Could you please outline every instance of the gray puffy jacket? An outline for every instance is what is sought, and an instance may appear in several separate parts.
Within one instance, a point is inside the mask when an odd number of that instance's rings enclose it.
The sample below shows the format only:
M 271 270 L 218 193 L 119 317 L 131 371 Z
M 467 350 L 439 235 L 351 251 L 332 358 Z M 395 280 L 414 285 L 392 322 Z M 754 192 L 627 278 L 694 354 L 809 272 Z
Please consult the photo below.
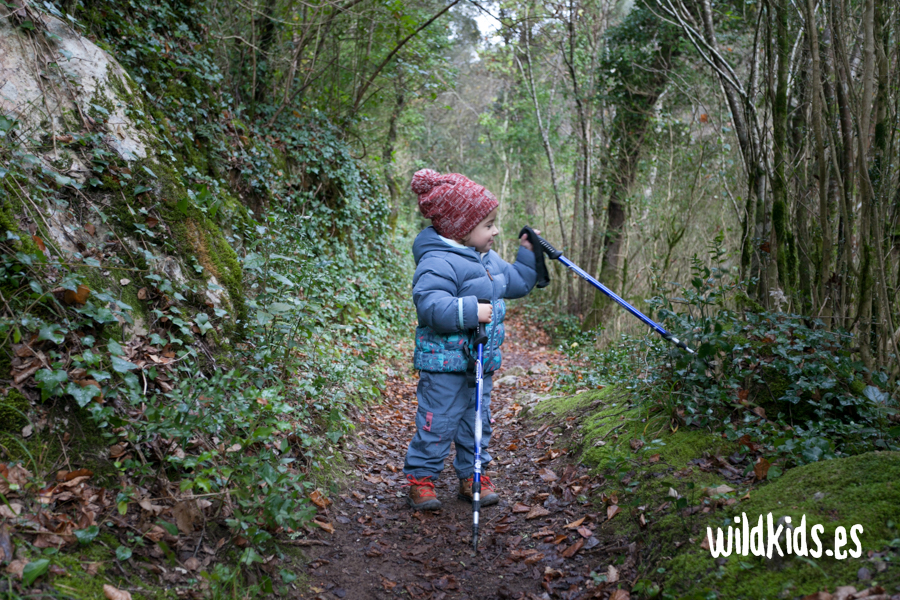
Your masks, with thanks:
M 413 298 L 418 314 L 414 363 L 416 369 L 435 372 L 462 372 L 467 371 L 470 336 L 477 324 L 477 299 L 490 299 L 493 306 L 493 320 L 487 325 L 488 342 L 484 350 L 484 371 L 488 374 L 501 366 L 500 346 L 504 337 L 505 298 L 517 298 L 525 295 L 534 287 L 536 277 L 534 252 L 520 246 L 514 265 L 505 261 L 493 250 L 482 256 L 473 248 L 457 248 L 443 241 L 433 227 L 427 227 L 417 237 L 413 245 L 413 252 L 417 266 L 413 281 Z

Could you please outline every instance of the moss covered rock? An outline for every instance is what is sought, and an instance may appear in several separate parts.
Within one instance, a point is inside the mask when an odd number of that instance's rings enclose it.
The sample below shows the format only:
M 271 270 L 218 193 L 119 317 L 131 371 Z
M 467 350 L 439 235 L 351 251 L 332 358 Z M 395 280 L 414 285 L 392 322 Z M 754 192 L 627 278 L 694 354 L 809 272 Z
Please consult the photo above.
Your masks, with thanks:
M 900 542 L 900 452 L 872 452 L 851 457 L 820 462 L 789 470 L 780 478 L 750 493 L 750 499 L 707 519 L 698 529 L 697 544 L 684 544 L 672 558 L 665 581 L 666 587 L 682 593 L 714 592 L 718 598 L 774 599 L 807 595 L 825 588 L 832 590 L 841 585 L 855 585 L 860 589 L 878 584 L 893 592 L 900 581 L 896 549 Z M 745 514 L 753 525 L 759 516 L 771 513 L 775 521 L 784 516 L 791 516 L 793 524 L 799 524 L 805 515 L 808 546 L 816 549 L 808 533 L 814 524 L 822 524 L 825 532 L 818 535 L 823 548 L 821 558 L 788 556 L 783 559 L 732 554 L 724 560 L 713 558 L 710 552 L 699 546 L 708 525 L 714 528 L 734 524 L 732 517 Z M 855 524 L 864 526 L 861 536 L 862 554 L 858 559 L 848 555 L 843 561 L 826 555 L 834 547 L 836 529 L 843 526 L 848 533 Z M 872 581 L 858 582 L 858 574 L 865 567 L 872 576 Z M 848 534 L 844 551 L 855 549 L 855 544 Z

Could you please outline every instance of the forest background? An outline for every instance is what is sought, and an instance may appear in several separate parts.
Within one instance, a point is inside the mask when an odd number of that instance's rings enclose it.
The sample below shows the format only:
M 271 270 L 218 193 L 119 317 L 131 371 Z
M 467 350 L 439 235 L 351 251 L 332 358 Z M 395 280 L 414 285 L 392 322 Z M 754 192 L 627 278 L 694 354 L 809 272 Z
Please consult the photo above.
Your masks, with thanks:
M 167 0 L 155 3 L 71 1 L 3 4 L 1 38 L 23 51 L 41 94 L 29 105 L 12 102 L 4 80 L 0 134 L 3 272 L 3 450 L 24 499 L 18 510 L 40 508 L 46 477 L 91 477 L 84 511 L 38 534 L 37 547 L 102 541 L 124 563 L 149 540 L 175 543 L 201 511 L 235 538 L 239 565 L 261 565 L 272 537 L 308 526 L 330 488 L 325 484 L 362 403 L 379 398 L 389 372 L 379 361 L 399 355 L 396 336 L 411 337 L 410 242 L 423 225 L 407 183 L 418 168 L 465 173 L 501 199 L 499 253 L 510 259 L 519 227 L 532 224 L 571 259 L 699 350 L 700 362 L 672 353 L 592 289 L 553 264 L 553 285 L 528 299 L 569 353 L 587 365 L 559 389 L 623 382 L 660 402 L 677 426 L 706 428 L 735 440 L 750 435 L 783 468 L 896 446 L 900 268 L 900 86 L 900 8 L 885 0 L 471 2 Z M 76 75 L 65 28 L 100 46 L 125 70 L 89 92 Z M 219 563 L 207 585 L 237 586 L 243 571 Z M 83 515 L 117 512 L 127 535 Z M 23 561 L 39 579 L 52 563 L 33 555 Z M 144 155 L 119 149 L 134 129 Z M 194 494 L 215 498 L 199 507 Z

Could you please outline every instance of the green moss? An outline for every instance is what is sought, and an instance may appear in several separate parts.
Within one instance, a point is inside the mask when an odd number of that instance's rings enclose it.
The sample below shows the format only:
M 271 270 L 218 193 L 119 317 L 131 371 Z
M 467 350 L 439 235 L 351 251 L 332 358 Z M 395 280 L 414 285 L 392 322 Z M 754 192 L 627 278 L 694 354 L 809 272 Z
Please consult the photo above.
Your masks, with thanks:
M 709 518 L 697 528 L 698 545 L 685 544 L 672 558 L 665 583 L 667 588 L 684 592 L 708 589 L 716 592 L 719 598 L 772 599 L 810 594 L 826 587 L 832 589 L 841 585 L 857 585 L 857 571 L 864 566 L 873 574 L 873 581 L 864 585 L 881 585 L 892 591 L 900 581 L 900 569 L 895 562 L 887 562 L 888 569 L 879 573 L 874 562 L 868 559 L 868 551 L 882 551 L 899 536 L 897 528 L 900 518 L 900 452 L 874 452 L 846 458 L 815 463 L 790 470 L 774 482 L 750 493 L 751 499 Z M 788 557 L 784 560 L 771 560 L 761 557 L 731 555 L 723 565 L 718 565 L 708 552 L 698 547 L 707 524 L 714 527 L 733 522 L 732 517 L 743 512 L 754 525 L 758 516 L 773 513 L 773 521 L 788 514 L 796 525 L 806 516 L 808 545 L 815 548 L 808 533 L 813 525 L 819 522 L 826 530 L 820 538 L 824 550 L 834 546 L 834 530 L 840 525 L 849 531 L 852 525 L 861 524 L 865 529 L 860 537 L 863 553 L 859 559 L 809 558 Z M 855 549 L 855 543 L 848 537 L 848 549 Z
M 15 389 L 11 389 L 4 399 L 0 399 L 0 432 L 18 434 L 21 430 L 28 422 L 27 413 L 30 407 L 30 403 L 22 393 Z
M 651 413 L 652 402 L 632 402 L 627 391 L 609 387 L 602 394 L 594 392 L 542 402 L 534 411 L 536 418 L 558 420 L 579 413 L 579 432 L 582 436 L 580 460 L 601 470 L 608 482 L 603 491 L 619 495 L 619 505 L 644 506 L 649 527 L 643 528 L 625 514 L 602 525 L 606 536 L 642 541 L 649 551 L 643 571 L 674 597 L 754 599 L 795 597 L 822 589 L 857 583 L 857 571 L 865 565 L 873 575 L 874 582 L 892 590 L 900 581 L 900 568 L 888 560 L 888 569 L 879 574 L 876 563 L 867 559 L 867 551 L 883 551 L 900 537 L 900 453 L 870 453 L 842 459 L 820 462 L 792 469 L 770 483 L 752 486 L 731 484 L 718 473 L 702 471 L 689 462 L 705 454 L 728 455 L 738 447 L 709 432 L 682 428 L 672 432 L 664 412 Z M 789 558 L 781 561 L 733 555 L 720 565 L 700 544 L 708 526 L 727 525 L 735 515 L 745 513 L 753 520 L 772 511 L 774 520 L 789 514 L 796 525 L 806 515 L 808 545 L 810 528 L 816 523 L 824 525 L 823 550 L 832 546 L 836 526 L 864 525 L 862 558 L 838 560 L 824 556 L 819 559 Z M 749 499 L 720 509 L 701 490 L 723 484 L 739 489 L 728 496 L 736 500 L 749 491 Z M 674 508 L 670 487 L 684 497 L 688 506 L 706 509 L 690 514 Z M 635 452 L 630 441 L 640 438 L 645 444 Z M 851 539 L 847 548 L 856 548 Z
M 749 385 L 750 399 L 766 410 L 767 415 L 774 417 L 781 413 L 789 414 L 796 419 L 802 419 L 811 418 L 814 413 L 813 408 L 807 404 L 799 404 L 795 405 L 781 400 L 785 395 L 793 382 L 789 377 L 779 370 L 765 365 L 759 372 L 762 381 L 753 380 Z
M 696 458 L 706 451 L 720 451 L 728 445 L 705 430 L 680 429 L 674 432 L 669 427 L 669 415 L 659 409 L 658 405 L 648 402 L 635 402 L 628 391 L 611 385 L 602 390 L 540 402 L 534 410 L 534 416 L 552 415 L 556 418 L 575 413 L 583 413 L 578 421 L 579 432 L 581 439 L 581 461 L 592 466 L 604 467 L 609 461 L 625 457 L 634 458 L 635 454 L 631 448 L 631 441 L 637 439 L 644 442 L 642 453 L 660 454 L 661 459 L 675 468 L 683 468 L 689 460 Z
M 21 230 L 15 212 L 24 213 L 24 207 L 17 194 L 12 188 L 12 175 L 8 175 L 2 182 L 0 189 L 0 235 L 5 240 L 7 232 L 17 235 L 20 239 L 12 243 L 16 249 L 28 253 L 35 253 L 39 252 L 38 246 L 33 240 L 31 236 Z
M 758 302 L 749 296 L 745 291 L 737 291 L 734 298 L 738 308 L 742 310 L 747 310 L 756 313 L 762 313 L 767 310 Z M 742 261 L 745 253 L 749 261 L 749 244 L 745 244 L 744 251 L 742 255 Z
M 97 542 L 84 546 L 78 546 L 74 552 L 62 552 L 53 557 L 53 562 L 64 570 L 67 574 L 52 579 L 51 585 L 68 596 L 77 600 L 92 600 L 105 597 L 103 590 L 103 585 L 119 574 L 110 572 L 111 562 L 111 552 Z M 88 577 L 83 566 L 90 563 L 97 563 L 97 575 L 93 577 Z
M 68 464 L 75 468 L 87 468 L 94 472 L 94 484 L 106 487 L 111 487 L 117 485 L 118 472 L 108 458 L 109 439 L 104 436 L 104 431 L 98 427 L 87 410 L 79 407 L 70 399 L 57 399 L 55 403 L 49 407 L 48 422 L 50 427 L 34 433 L 31 437 L 24 439 L 17 433 L 0 433 L 0 446 L 8 459 L 26 462 L 37 474 L 49 471 L 51 467 Z M 70 436 L 70 440 L 63 453 L 61 437 L 67 432 Z
M 600 390 L 594 390 L 571 396 L 562 396 L 553 398 L 549 398 L 537 404 L 534 408 L 532 414 L 536 416 L 544 415 L 555 416 L 585 410 L 592 406 L 597 405 L 609 396 L 617 391 L 616 387 L 608 386 Z M 613 402 L 611 399 L 606 402 Z

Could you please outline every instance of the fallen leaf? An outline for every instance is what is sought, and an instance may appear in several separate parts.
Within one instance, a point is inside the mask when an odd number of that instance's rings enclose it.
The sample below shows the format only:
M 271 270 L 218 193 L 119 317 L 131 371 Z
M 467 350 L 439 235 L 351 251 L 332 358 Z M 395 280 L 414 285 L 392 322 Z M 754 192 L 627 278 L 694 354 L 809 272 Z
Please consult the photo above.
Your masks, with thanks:
M 518 561 L 523 560 L 528 557 L 539 553 L 539 551 L 535 549 L 524 549 L 522 550 L 512 550 L 510 553 L 510 557 L 514 560 Z
M 133 600 L 130 592 L 121 590 L 113 586 L 108 584 L 104 584 L 103 589 L 104 594 L 108 600 Z
M 611 520 L 614 516 L 620 512 L 620 509 L 618 505 L 612 505 L 608 507 L 607 508 L 607 520 Z
M 558 479 L 558 477 L 553 471 L 548 468 L 543 468 L 539 473 L 540 478 L 546 482 L 549 483 Z
M 61 480 L 66 481 L 70 481 L 77 478 L 82 477 L 91 477 L 93 474 L 93 472 L 86 468 L 82 468 L 66 473 Z
M 754 473 L 757 480 L 762 480 L 766 478 L 768 472 L 771 465 L 768 460 L 761 456 L 754 466 Z
M 0 494 L 6 495 L 15 489 L 19 489 L 26 484 L 32 475 L 27 469 L 18 464 L 8 468 L 4 464 L 2 470 L 0 470 Z
M 589 538 L 593 535 L 593 531 L 589 529 L 586 527 L 579 527 L 577 530 L 580 535 L 585 538 Z
M 641 528 L 646 527 L 646 520 L 644 514 L 641 514 L 639 517 L 639 521 Z
M 110 447 L 109 454 L 110 458 L 115 459 L 120 457 L 124 455 L 126 451 L 126 443 L 117 443 Z
M 736 490 L 724 484 L 716 487 L 708 487 L 704 489 L 704 494 L 710 496 L 725 494 L 734 492 Z
M 607 583 L 614 583 L 619 581 L 619 575 L 617 570 L 614 565 L 609 565 L 607 572 Z
M 33 544 L 35 547 L 43 549 L 50 548 L 61 548 L 70 543 L 70 540 L 58 535 L 50 533 L 39 533 Z M 73 544 L 76 540 L 74 536 L 66 536 L 71 537 L 71 541 Z
M 22 559 L 18 559 L 11 562 L 6 568 L 6 572 L 11 575 L 17 578 L 17 579 L 21 579 L 24 568 L 28 562 L 28 561 Z
M 119 280 L 120 285 L 125 286 L 129 285 L 131 282 L 131 280 L 126 278 L 123 278 Z
M 84 225 L 84 229 L 89 235 L 94 236 L 96 232 L 95 226 L 91 223 L 89 222 Z
M 187 570 L 192 571 L 196 571 L 201 568 L 201 564 L 199 560 L 195 557 L 191 556 L 184 562 L 184 566 Z
M 538 553 L 530 556 L 525 559 L 524 562 L 527 565 L 533 565 L 540 561 L 544 559 L 544 554 Z
M 659 454 L 654 454 L 649 457 L 649 459 L 648 459 L 650 463 L 655 463 L 659 462 L 661 455 Z
M 153 525 L 149 530 L 144 533 L 144 537 L 145 537 L 153 542 L 158 542 L 166 536 L 166 532 L 163 528 L 158 525 Z
M 146 218 L 146 226 L 150 228 L 152 228 L 156 227 L 159 223 L 159 219 L 151 216 Z
M 139 506 L 146 511 L 154 515 L 159 515 L 164 511 L 166 507 L 161 505 L 153 504 L 148 498 L 144 498 L 138 502 Z
M 577 540 L 577 541 L 564 551 L 560 554 L 565 558 L 570 558 L 576 554 L 583 546 L 585 542 L 585 538 L 581 538 Z
M 193 533 L 195 526 L 195 521 L 200 517 L 193 501 L 189 500 L 177 502 L 172 510 L 178 528 L 182 533 L 189 534 Z
M 382 578 L 382 586 L 387 590 L 391 590 L 399 584 L 383 577 Z
M 330 534 L 334 534 L 335 530 L 334 526 L 330 523 L 316 520 L 311 521 L 316 525 L 324 530 Z
M 63 297 L 63 302 L 69 305 L 76 304 L 84 305 L 86 302 L 90 294 L 90 290 L 85 284 L 78 284 L 77 291 L 69 290 L 65 290 Z
M 546 566 L 544 572 L 544 577 L 552 579 L 562 577 L 564 573 L 549 566 Z
M 512 511 L 514 513 L 527 513 L 531 511 L 531 507 L 522 503 L 517 503 L 513 506 Z
M 76 486 L 83 482 L 88 480 L 91 476 L 81 476 L 70 480 L 63 483 L 59 484 L 58 489 L 65 488 L 71 488 Z
M 9 519 L 13 519 L 19 515 L 20 515 L 23 509 L 23 505 L 15 502 L 13 502 L 8 505 L 4 504 L 0 504 L 0 516 Z
M 644 446 L 644 442 L 637 438 L 635 438 L 630 441 L 630 445 L 633 451 L 635 451 L 635 452 L 639 450 Z
M 581 518 L 564 526 L 567 529 L 576 529 L 580 527 L 586 518 L 584 517 Z
M 700 547 L 703 549 L 708 551 L 710 548 L 709 540 L 709 536 L 708 535 L 703 537 Z
M 324 510 L 332 502 L 323 495 L 320 490 L 316 489 L 309 496 L 311 501 L 319 508 Z
M 617 589 L 610 595 L 609 600 L 630 600 L 630 594 L 627 590 Z
M 39 361 L 35 361 L 29 365 L 23 368 L 20 372 L 15 375 L 13 380 L 16 385 L 20 384 L 23 382 L 36 372 L 42 366 Z
M 767 420 L 766 414 L 764 409 L 761 407 L 754 407 L 752 410 L 753 413 L 765 420 Z
M 550 511 L 546 509 L 541 506 L 535 506 L 530 510 L 526 516 L 526 520 L 530 520 L 541 517 L 549 515 Z

